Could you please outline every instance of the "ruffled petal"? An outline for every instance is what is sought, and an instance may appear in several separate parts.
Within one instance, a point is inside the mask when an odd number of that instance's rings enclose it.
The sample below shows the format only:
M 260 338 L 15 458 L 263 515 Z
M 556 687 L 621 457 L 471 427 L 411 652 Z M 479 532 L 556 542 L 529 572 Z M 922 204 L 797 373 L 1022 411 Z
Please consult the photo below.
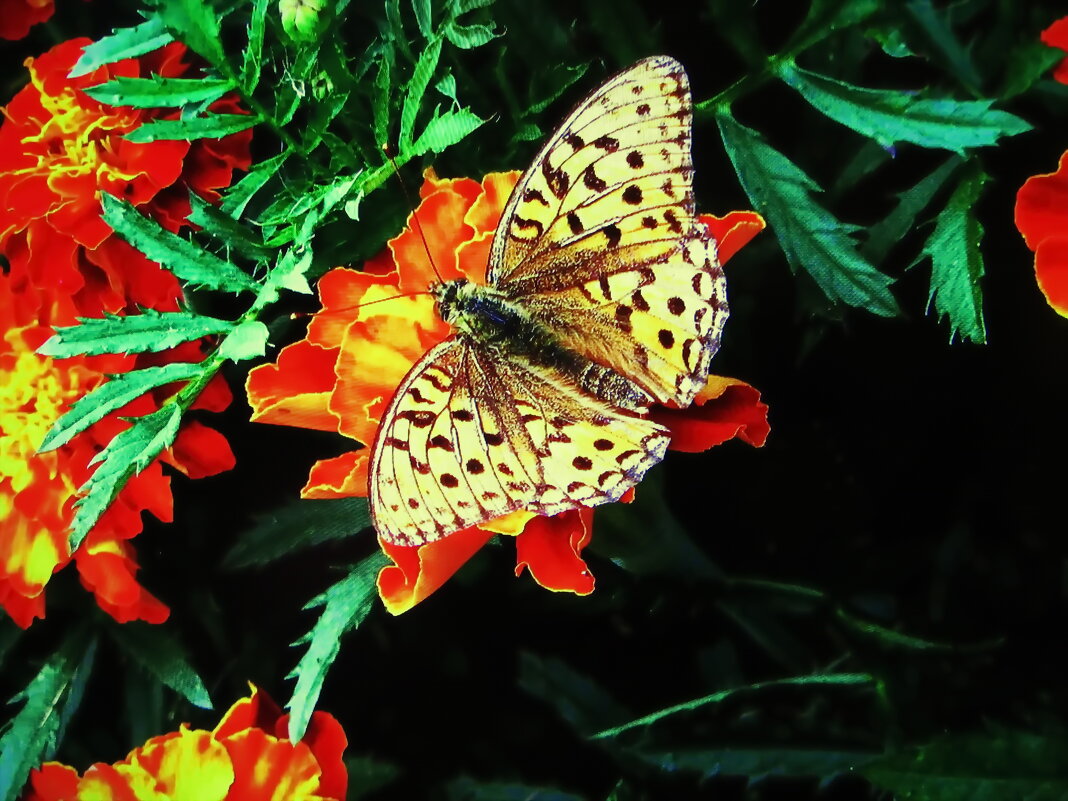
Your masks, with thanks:
M 324 349 L 304 339 L 283 349 L 275 363 L 259 365 L 251 370 L 246 381 L 246 393 L 252 412 L 252 421 L 296 426 L 315 430 L 336 431 L 337 420 L 328 410 L 330 395 L 335 382 L 334 367 L 338 352 Z
M 739 380 L 712 375 L 695 398 L 693 405 L 686 409 L 676 410 L 657 407 L 649 417 L 671 429 L 672 438 L 669 449 L 682 452 L 701 452 L 736 437 L 756 447 L 763 446 L 770 431 L 767 419 L 768 406 L 760 401 L 760 393 L 753 387 Z
M 524 529 L 516 538 L 517 559 L 516 576 L 520 575 L 524 568 L 529 568 L 531 575 L 540 586 L 550 590 L 571 592 L 580 595 L 589 595 L 594 589 L 594 578 L 580 554 L 592 537 L 593 509 L 583 508 L 565 512 L 549 517 L 536 517 L 529 521 Z
M 476 527 L 471 527 L 453 533 L 442 539 L 417 547 L 401 547 L 379 540 L 381 548 L 395 564 L 383 568 L 379 573 L 377 583 L 379 593 L 387 610 L 394 615 L 398 615 L 410 609 L 436 591 L 492 537 L 492 533 Z
M 1015 209 L 1015 222 L 1027 245 L 1033 252 L 1046 237 L 1062 235 L 1068 222 L 1068 150 L 1061 157 L 1055 173 L 1031 176 L 1018 191 Z
M 237 462 L 227 440 L 221 433 L 196 421 L 190 421 L 180 430 L 171 449 L 161 457 L 190 478 L 195 479 L 219 474 L 233 468 Z
M 307 499 L 328 499 L 346 497 L 367 497 L 368 449 L 346 453 L 332 459 L 320 460 L 311 469 L 308 481 L 301 491 L 301 497 Z
M 1050 237 L 1040 243 L 1035 253 L 1035 268 L 1038 285 L 1053 309 L 1060 315 L 1068 317 L 1068 237 Z M 1063 220 L 1068 229 L 1068 213 Z
M 727 263 L 734 254 L 743 247 L 767 225 L 759 213 L 748 211 L 733 211 L 722 217 L 709 214 L 699 215 L 699 220 L 708 226 L 711 233 L 717 244 L 717 255 L 721 265 Z

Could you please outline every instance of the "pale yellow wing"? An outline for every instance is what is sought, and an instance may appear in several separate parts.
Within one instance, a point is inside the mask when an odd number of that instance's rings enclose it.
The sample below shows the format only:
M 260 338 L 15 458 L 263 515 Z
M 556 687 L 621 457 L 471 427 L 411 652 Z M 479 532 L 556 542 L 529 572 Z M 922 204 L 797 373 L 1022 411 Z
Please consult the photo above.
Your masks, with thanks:
M 694 216 L 690 146 L 692 105 L 687 77 L 681 65 L 666 56 L 643 60 L 607 81 L 572 112 L 536 157 L 511 196 L 494 239 L 488 276 L 491 282 L 519 301 L 557 336 L 561 344 L 631 379 L 662 404 L 687 406 L 704 383 L 728 313 L 725 283 L 710 234 Z
M 645 418 L 612 408 L 583 393 L 560 371 L 496 357 L 459 335 L 434 347 L 416 364 L 399 387 L 381 423 L 371 454 L 370 510 L 380 537 L 397 545 L 416 546 L 520 509 L 548 516 L 573 508 L 616 501 L 664 456 L 669 440 L 667 429 Z

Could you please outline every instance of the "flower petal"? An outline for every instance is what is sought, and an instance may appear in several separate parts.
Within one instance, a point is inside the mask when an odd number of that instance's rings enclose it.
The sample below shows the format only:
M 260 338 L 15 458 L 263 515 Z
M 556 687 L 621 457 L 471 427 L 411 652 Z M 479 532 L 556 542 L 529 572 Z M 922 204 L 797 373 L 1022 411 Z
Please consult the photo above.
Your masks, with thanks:
M 692 406 L 681 410 L 655 408 L 649 417 L 669 428 L 673 434 L 669 449 L 684 452 L 701 452 L 736 437 L 756 447 L 763 446 L 770 431 L 767 419 L 768 406 L 760 401 L 760 392 L 740 380 L 713 375 L 696 397 Z
M 516 539 L 517 558 L 516 575 L 520 575 L 525 567 L 529 568 L 531 575 L 540 586 L 555 591 L 565 591 L 588 596 L 594 589 L 594 578 L 579 555 L 592 536 L 593 510 L 588 508 L 567 511 L 550 517 L 533 517 Z
M 1040 243 L 1035 254 L 1035 268 L 1038 285 L 1052 308 L 1060 315 L 1068 318 L 1068 237 L 1050 237 Z M 1064 218 L 1064 225 L 1068 228 L 1068 212 Z
M 1068 17 L 1063 17 L 1055 22 L 1041 33 L 1041 41 L 1049 46 L 1063 50 L 1068 52 Z M 1055 68 L 1052 77 L 1061 83 L 1068 84 L 1068 59 L 1063 59 Z
M 437 590 L 492 537 L 492 533 L 476 527 L 471 527 L 454 533 L 442 539 L 417 547 L 401 547 L 379 540 L 381 548 L 393 561 L 395 565 L 386 566 L 379 572 L 377 583 L 379 594 L 386 608 L 391 614 L 398 615 L 410 609 Z
M 1017 193 L 1015 209 L 1015 223 L 1028 246 L 1033 252 L 1046 237 L 1062 235 L 1068 222 L 1068 150 L 1061 157 L 1057 169 L 1054 173 L 1032 176 L 1024 184 Z
M 750 211 L 733 211 L 722 217 L 709 214 L 699 215 L 699 220 L 708 226 L 711 233 L 717 244 L 717 255 L 721 265 L 727 263 L 734 254 L 765 228 L 766 224 L 763 218 L 758 213 Z
M 301 497 L 307 499 L 326 499 L 346 497 L 367 497 L 368 449 L 343 454 L 332 459 L 319 460 L 312 468 L 307 483 L 301 491 Z
M 196 421 L 189 421 L 180 430 L 172 447 L 162 458 L 187 476 L 193 479 L 216 475 L 231 469 L 235 466 L 236 460 L 227 440 L 221 433 Z
M 334 367 L 338 350 L 328 350 L 313 344 L 305 339 L 281 349 L 276 363 L 259 365 L 251 370 L 246 381 L 246 395 L 252 407 L 252 421 L 296 426 L 314 430 L 337 431 L 337 419 L 328 412 L 329 396 L 335 382 Z

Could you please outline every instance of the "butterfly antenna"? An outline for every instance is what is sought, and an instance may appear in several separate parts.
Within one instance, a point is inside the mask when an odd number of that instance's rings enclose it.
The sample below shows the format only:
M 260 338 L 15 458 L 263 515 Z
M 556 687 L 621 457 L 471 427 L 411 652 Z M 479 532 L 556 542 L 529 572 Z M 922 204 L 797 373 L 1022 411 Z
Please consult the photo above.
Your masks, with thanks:
M 322 309 L 317 312 L 295 312 L 290 315 L 290 319 L 295 320 L 313 316 L 317 314 L 346 312 L 372 305 L 407 297 L 412 297 L 431 294 L 429 290 L 424 290 L 408 293 L 402 293 L 392 296 L 338 308 Z
M 439 282 L 445 282 L 437 268 L 432 256 L 420 222 L 417 215 L 416 206 L 400 173 L 399 168 L 392 154 L 389 144 L 385 142 L 382 146 L 383 152 L 393 167 L 396 176 L 409 206 L 412 210 L 411 215 L 416 230 L 421 241 L 429 263 Z

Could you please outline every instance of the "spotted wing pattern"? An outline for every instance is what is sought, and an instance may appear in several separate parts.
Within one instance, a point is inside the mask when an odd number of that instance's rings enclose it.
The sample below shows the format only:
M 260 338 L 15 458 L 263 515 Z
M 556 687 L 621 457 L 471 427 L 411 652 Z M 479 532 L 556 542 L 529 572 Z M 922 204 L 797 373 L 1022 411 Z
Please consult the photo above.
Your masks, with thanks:
M 692 104 L 687 76 L 679 62 L 664 56 L 644 60 L 610 79 L 575 109 L 539 153 L 512 193 L 493 241 L 488 281 L 518 299 L 557 335 L 562 344 L 632 379 L 661 403 L 687 406 L 707 379 L 709 361 L 716 350 L 727 313 L 725 282 L 708 229 L 694 217 L 690 147 Z
M 614 408 L 579 390 L 571 378 L 554 368 L 530 364 L 520 359 L 503 359 L 462 335 L 448 339 L 425 354 L 403 381 L 384 416 L 371 455 L 370 505 L 378 533 L 386 542 L 412 547 L 522 508 L 549 516 L 569 509 L 616 501 L 663 457 L 670 439 L 667 430 L 649 419 Z

